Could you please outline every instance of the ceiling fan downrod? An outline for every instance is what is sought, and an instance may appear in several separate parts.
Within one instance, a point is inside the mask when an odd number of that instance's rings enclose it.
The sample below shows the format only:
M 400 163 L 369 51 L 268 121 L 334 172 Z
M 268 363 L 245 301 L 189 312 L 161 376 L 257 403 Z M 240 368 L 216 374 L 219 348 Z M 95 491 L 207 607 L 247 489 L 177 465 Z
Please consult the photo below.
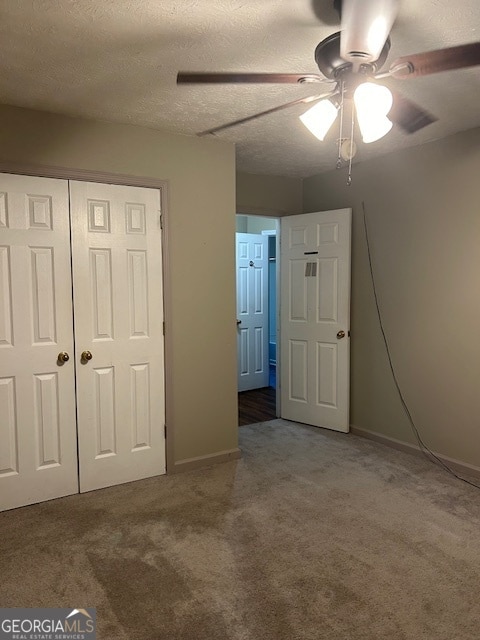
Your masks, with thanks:
M 345 96 L 345 82 L 340 79 L 339 86 L 339 91 L 340 99 L 338 108 L 339 110 L 339 136 L 337 141 L 338 157 L 337 155 L 336 169 L 341 169 L 343 165 L 342 161 L 348 161 L 348 169 L 347 186 L 350 186 L 352 182 L 352 161 L 356 151 L 356 147 L 354 139 L 355 111 L 352 104 L 350 135 L 349 137 L 344 137 Z

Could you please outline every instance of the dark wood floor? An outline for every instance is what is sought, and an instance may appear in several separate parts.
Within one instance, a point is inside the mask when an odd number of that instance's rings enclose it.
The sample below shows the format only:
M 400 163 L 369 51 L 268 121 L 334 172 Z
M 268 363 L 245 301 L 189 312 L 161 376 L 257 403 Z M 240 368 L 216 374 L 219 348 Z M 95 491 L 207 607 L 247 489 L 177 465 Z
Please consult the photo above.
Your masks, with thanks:
M 239 426 L 246 425 L 271 420 L 276 417 L 276 390 L 272 387 L 266 387 L 264 388 L 241 392 L 238 395 L 239 419 Z

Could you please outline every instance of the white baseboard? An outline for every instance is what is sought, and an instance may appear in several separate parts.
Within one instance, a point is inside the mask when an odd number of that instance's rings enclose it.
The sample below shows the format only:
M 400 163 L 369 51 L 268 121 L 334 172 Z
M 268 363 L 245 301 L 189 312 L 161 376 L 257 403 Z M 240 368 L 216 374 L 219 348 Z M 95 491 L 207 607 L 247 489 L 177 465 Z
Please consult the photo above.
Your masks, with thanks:
M 241 457 L 241 452 L 239 448 L 220 452 L 214 454 L 181 460 L 174 463 L 174 468 L 167 473 L 178 473 L 206 467 L 220 463 L 238 459 Z
M 372 440 L 401 451 L 417 455 L 424 455 L 419 446 L 392 438 L 383 434 L 358 427 L 354 425 L 350 425 L 350 432 L 355 435 L 363 437 Z M 480 467 L 445 456 L 436 452 L 432 452 L 436 456 L 456 473 L 462 475 L 480 478 Z

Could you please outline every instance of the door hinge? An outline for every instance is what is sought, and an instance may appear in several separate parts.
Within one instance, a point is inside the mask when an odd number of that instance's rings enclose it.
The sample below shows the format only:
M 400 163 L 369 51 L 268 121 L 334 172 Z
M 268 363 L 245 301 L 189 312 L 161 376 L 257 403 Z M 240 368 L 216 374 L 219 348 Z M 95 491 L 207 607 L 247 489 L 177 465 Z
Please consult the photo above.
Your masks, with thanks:
M 160 212 L 159 219 L 160 225 L 160 229 L 163 230 L 163 217 L 161 213 Z
M 167 434 L 167 427 L 165 423 L 164 428 L 164 436 L 166 440 Z
M 163 335 L 165 335 L 165 322 L 164 320 L 162 324 L 163 328 Z

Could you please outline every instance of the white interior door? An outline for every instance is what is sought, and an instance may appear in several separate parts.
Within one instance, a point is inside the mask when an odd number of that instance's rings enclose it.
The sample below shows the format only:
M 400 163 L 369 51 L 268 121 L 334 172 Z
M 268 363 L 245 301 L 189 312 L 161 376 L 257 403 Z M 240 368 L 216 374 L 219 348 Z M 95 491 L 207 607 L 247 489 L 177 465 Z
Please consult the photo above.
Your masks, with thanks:
M 62 180 L 0 174 L 0 511 L 78 492 L 71 285 L 68 183 Z M 62 364 L 58 357 L 61 352 L 69 353 L 70 359 Z
M 349 431 L 349 332 L 351 209 L 282 217 L 281 222 L 281 416 L 287 419 L 345 432 Z
M 259 234 L 236 233 L 237 317 L 237 343 L 238 391 L 244 391 L 268 386 L 269 378 L 268 335 L 268 236 Z
M 162 292 L 162 264 L 159 190 L 71 181 L 70 186 L 71 198 L 73 277 L 75 323 L 80 490 L 86 491 L 165 473 L 163 309 Z

